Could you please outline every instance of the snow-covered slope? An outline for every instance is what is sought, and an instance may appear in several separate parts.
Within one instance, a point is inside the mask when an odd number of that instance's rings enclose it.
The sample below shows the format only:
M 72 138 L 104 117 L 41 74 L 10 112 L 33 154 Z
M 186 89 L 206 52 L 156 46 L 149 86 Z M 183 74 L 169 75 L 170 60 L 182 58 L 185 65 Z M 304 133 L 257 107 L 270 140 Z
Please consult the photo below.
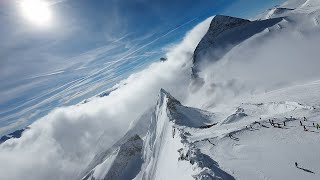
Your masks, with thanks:
M 315 128 L 314 124 L 320 123 L 319 95 L 315 92 L 320 90 L 320 86 L 319 81 L 295 86 L 253 96 L 249 98 L 241 100 L 238 105 L 235 104 L 235 113 L 229 116 L 233 116 L 233 121 L 228 120 L 231 118 L 220 119 L 222 123 L 209 129 L 199 130 L 192 132 L 191 140 L 206 154 L 217 161 L 221 165 L 223 169 L 231 174 L 237 179 L 320 179 L 320 173 L 319 168 L 320 157 L 318 153 L 320 149 L 318 141 L 320 137 L 320 129 Z M 241 112 L 246 116 L 235 116 Z M 294 166 L 296 161 L 299 167 Z M 209 138 L 211 142 L 206 141 Z M 306 122 L 303 118 L 306 117 Z M 304 129 L 305 125 L 306 131 Z
M 151 124 L 150 128 L 145 140 L 144 151 L 144 162 L 142 170 L 138 176 L 134 179 L 145 179 L 143 180 L 156 179 L 217 179 L 221 178 L 226 179 L 233 179 L 233 177 L 219 168 L 218 164 L 209 157 L 201 152 L 193 143 L 189 141 L 190 133 L 193 129 L 201 129 L 216 122 L 214 114 L 197 109 L 184 106 L 167 92 L 163 90 L 160 91 L 159 98 Z
M 275 7 L 270 9 L 269 9 L 265 12 L 263 14 L 259 15 L 258 19 L 264 20 L 267 19 L 275 18 L 280 17 L 285 17 L 289 13 L 295 9 L 283 7 Z
M 320 99 L 317 93 L 320 89 L 320 83 L 317 81 L 257 95 L 244 99 L 240 99 L 238 104 L 234 104 L 234 112 L 226 116 L 222 116 L 194 108 L 184 106 L 170 94 L 163 90 L 160 91 L 159 98 L 152 116 L 147 117 L 152 119 L 142 147 L 142 141 L 138 136 L 134 136 L 116 150 L 90 172 L 84 179 L 102 179 L 108 177 L 107 179 L 132 179 L 122 175 L 128 172 L 126 167 L 135 160 L 135 179 L 228 179 L 253 179 L 320 179 L 319 173 L 320 157 L 316 152 L 320 151 L 320 145 L 316 143 L 320 136 L 320 131 L 313 124 L 320 123 Z M 114 170 L 112 167 L 124 169 L 123 171 Z M 120 157 L 121 149 L 125 149 Z M 136 151 L 130 153 L 133 147 Z M 294 166 L 296 161 L 299 167 Z
M 228 179 L 234 179 L 229 174 L 220 169 L 217 163 L 204 154 L 191 143 L 188 140 L 190 135 L 189 131 L 192 129 L 205 129 L 217 124 L 215 120 L 216 116 L 209 112 L 194 108 L 184 106 L 177 100 L 163 89 L 160 89 L 159 98 L 156 107 L 151 115 L 149 110 L 128 133 L 127 135 L 118 142 L 111 148 L 104 152 L 100 153 L 96 156 L 82 175 L 84 180 L 121 179 L 146 179 L 203 179 L 211 177 L 228 177 Z M 126 138 L 134 132 L 139 132 L 135 129 L 143 125 L 142 123 L 150 125 L 144 140 L 144 144 L 142 148 L 142 140 L 137 134 L 130 138 Z M 149 124 L 147 120 L 152 121 Z

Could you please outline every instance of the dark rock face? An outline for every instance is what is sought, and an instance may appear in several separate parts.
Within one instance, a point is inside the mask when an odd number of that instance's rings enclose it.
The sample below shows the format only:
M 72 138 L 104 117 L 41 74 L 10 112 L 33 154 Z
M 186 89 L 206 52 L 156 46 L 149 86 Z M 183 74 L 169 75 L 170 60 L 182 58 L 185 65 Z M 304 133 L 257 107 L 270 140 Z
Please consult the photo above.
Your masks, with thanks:
M 212 20 L 208 31 L 197 46 L 194 52 L 193 64 L 194 63 L 196 63 L 201 52 L 202 51 L 208 48 L 214 44 L 215 42 L 215 38 L 219 36 L 221 33 L 225 31 L 242 25 L 247 24 L 251 21 L 243 19 L 228 16 L 216 15 Z
M 14 131 L 14 132 L 7 135 L 1 137 L 0 142 L 0 144 L 10 139 L 15 138 L 19 138 L 21 137 L 23 132 L 28 129 L 30 128 L 28 127 L 24 128 L 26 129 L 22 129 Z

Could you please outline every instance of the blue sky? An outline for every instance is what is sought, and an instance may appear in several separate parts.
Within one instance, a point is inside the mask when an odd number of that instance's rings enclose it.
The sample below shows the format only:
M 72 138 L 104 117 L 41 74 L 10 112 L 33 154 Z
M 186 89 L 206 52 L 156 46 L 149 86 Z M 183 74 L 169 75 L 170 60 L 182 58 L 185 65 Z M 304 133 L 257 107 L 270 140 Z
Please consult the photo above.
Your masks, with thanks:
M 0 0 L 0 7 L 0 90 L 0 134 L 25 126 L 47 113 L 55 107 L 73 104 L 104 90 L 118 82 L 132 73 L 139 70 L 163 56 L 168 46 L 180 40 L 186 32 L 198 23 L 215 14 L 222 14 L 247 18 L 253 17 L 267 8 L 280 3 L 282 0 L 202 0 L 198 1 L 190 0 L 72 0 L 48 0 L 53 18 L 52 25 L 44 27 L 39 27 L 25 20 L 19 8 L 19 0 Z

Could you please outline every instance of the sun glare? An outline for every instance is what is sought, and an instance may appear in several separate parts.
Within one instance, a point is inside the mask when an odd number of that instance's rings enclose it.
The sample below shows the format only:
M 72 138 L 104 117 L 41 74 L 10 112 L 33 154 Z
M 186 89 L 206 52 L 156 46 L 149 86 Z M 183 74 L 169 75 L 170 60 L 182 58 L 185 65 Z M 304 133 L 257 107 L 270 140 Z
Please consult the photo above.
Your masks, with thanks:
M 46 1 L 42 0 L 22 0 L 21 3 L 21 5 L 22 15 L 31 22 L 38 25 L 44 26 L 50 25 L 52 17 L 52 15 L 49 4 Z

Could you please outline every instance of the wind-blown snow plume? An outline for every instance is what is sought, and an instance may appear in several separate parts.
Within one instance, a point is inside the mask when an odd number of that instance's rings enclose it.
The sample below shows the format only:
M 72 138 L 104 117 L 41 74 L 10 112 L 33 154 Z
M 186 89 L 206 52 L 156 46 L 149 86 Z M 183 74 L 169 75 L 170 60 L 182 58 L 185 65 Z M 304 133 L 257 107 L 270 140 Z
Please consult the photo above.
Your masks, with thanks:
M 189 105 L 209 109 L 214 107 L 220 103 L 228 103 L 236 97 L 257 93 L 264 92 L 271 90 L 302 82 L 319 79 L 320 75 L 318 68 L 320 66 L 319 55 L 317 48 L 320 39 L 319 30 L 314 29 L 313 22 L 306 20 L 301 22 L 310 24 L 304 26 L 302 24 L 295 22 L 288 23 L 287 19 L 255 35 L 247 40 L 236 46 L 215 63 L 212 63 L 212 59 L 206 58 L 207 63 L 204 63 L 200 76 L 204 82 L 203 87 L 197 92 L 192 94 L 198 98 L 192 97 L 188 102 Z
M 115 141 L 121 138 L 126 132 L 129 126 L 130 122 L 136 119 L 147 109 L 154 105 L 160 88 L 164 87 L 172 92 L 182 100 L 188 94 L 180 89 L 187 89 L 187 85 L 190 78 L 191 57 L 194 49 L 206 31 L 210 22 L 210 18 L 201 23 L 188 33 L 182 42 L 174 47 L 168 52 L 167 56 L 169 60 L 165 62 L 158 62 L 151 65 L 143 71 L 132 75 L 127 79 L 120 83 L 120 87 L 107 96 L 100 98 L 95 98 L 86 103 L 67 107 L 59 108 L 55 110 L 31 125 L 29 130 L 25 132 L 20 139 L 12 139 L 7 141 L 0 145 L 0 161 L 5 163 L 0 163 L 0 179 L 13 180 L 21 179 L 40 180 L 75 179 L 80 171 L 88 165 L 97 149 L 99 138 L 103 135 L 103 142 L 104 148 L 110 147 Z

